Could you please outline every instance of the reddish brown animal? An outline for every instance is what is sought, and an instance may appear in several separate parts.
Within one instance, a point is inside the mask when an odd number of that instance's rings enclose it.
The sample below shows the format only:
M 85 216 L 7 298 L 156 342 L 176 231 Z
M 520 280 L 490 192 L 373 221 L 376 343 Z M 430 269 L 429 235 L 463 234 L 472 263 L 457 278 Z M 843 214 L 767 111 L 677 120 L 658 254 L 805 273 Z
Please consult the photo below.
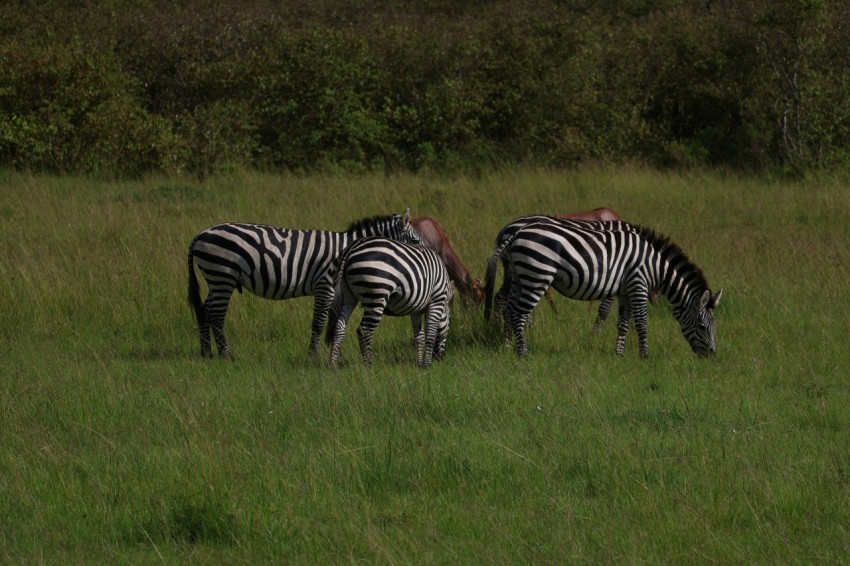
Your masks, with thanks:
M 609 208 L 602 207 L 587 211 L 558 214 L 559 218 L 595 221 L 618 221 L 622 219 L 615 211 Z
M 445 231 L 437 221 L 430 217 L 423 217 L 409 221 L 421 236 L 423 244 L 435 251 L 440 257 L 445 265 L 449 276 L 464 301 L 471 301 L 477 304 L 484 300 L 484 292 L 480 284 L 480 278 L 472 279 L 468 271 L 452 247 Z

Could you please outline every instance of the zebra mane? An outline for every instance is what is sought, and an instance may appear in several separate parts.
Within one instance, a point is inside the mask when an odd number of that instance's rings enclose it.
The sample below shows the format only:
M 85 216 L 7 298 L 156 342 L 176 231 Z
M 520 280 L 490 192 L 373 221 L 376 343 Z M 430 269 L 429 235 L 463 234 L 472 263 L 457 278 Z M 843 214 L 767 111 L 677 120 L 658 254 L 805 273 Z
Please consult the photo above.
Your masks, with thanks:
M 345 231 L 346 232 L 354 232 L 376 227 L 386 223 L 389 224 L 396 218 L 396 215 L 375 215 L 368 217 L 362 218 L 351 223 Z
M 695 283 L 699 284 L 705 289 L 709 289 L 708 283 L 701 269 L 692 262 L 681 248 L 666 236 L 649 227 L 631 224 L 631 226 L 670 264 L 675 266 L 682 276 L 686 276 L 692 279 Z

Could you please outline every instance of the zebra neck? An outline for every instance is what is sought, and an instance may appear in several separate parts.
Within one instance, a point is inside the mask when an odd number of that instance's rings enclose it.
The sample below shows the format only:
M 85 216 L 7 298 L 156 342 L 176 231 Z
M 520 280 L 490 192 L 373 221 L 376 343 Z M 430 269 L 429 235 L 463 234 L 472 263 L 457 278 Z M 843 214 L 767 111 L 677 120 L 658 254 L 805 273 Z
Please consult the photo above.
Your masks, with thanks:
M 383 226 L 375 225 L 371 225 L 367 226 L 360 226 L 354 229 L 344 233 L 345 245 L 347 245 L 357 240 L 368 237 L 380 235 L 386 231 Z
M 705 290 L 704 286 L 699 284 L 686 274 L 678 273 L 674 267 L 669 266 L 663 278 L 660 290 L 666 297 L 673 307 L 674 313 L 679 312 L 685 309 L 694 301 L 699 299 Z
M 359 228 L 359 229 L 346 232 L 340 233 L 342 244 L 341 243 L 343 249 L 356 241 L 367 237 L 379 235 L 379 231 L 372 229 Z
M 659 289 L 667 298 L 673 307 L 675 312 L 679 312 L 688 306 L 691 302 L 700 298 L 708 286 L 704 276 L 699 268 L 691 262 L 681 249 L 665 238 L 660 238 L 655 234 L 650 232 L 649 236 L 651 244 L 657 254 L 657 262 L 656 267 L 661 279 Z

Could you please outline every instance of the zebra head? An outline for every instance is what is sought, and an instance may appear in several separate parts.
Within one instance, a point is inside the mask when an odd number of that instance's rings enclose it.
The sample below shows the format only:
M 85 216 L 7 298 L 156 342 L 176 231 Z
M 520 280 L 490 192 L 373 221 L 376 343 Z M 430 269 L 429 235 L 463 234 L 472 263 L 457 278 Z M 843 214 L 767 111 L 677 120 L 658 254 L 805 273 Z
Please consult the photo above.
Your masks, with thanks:
M 699 356 L 704 357 L 715 354 L 716 323 L 713 312 L 719 303 L 722 294 L 722 290 L 713 295 L 706 289 L 699 299 L 686 306 L 681 318 L 681 328 L 692 349 Z
M 394 220 L 393 227 L 394 234 L 390 237 L 403 243 L 412 244 L 421 244 L 421 236 L 416 230 L 410 222 L 411 213 L 408 207 L 402 215 L 394 215 L 393 220 Z

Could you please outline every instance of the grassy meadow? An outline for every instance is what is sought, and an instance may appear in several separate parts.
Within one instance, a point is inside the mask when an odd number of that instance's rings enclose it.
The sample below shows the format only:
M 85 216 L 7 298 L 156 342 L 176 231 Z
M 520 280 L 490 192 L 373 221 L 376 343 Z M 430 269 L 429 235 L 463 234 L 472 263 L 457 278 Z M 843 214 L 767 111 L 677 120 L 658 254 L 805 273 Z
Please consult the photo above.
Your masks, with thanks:
M 159 178 L 123 182 L 0 172 L 0 562 L 7 563 L 482 563 L 842 563 L 850 556 L 850 317 L 845 301 L 850 292 L 850 190 L 847 179 L 823 178 L 794 182 L 717 173 L 662 173 L 637 169 L 562 171 L 516 169 L 467 178 L 430 175 L 278 176 L 245 173 L 199 181 Z M 584 210 L 607 205 L 632 222 L 649 225 L 671 237 L 702 268 L 713 291 L 722 288 L 716 357 L 696 359 L 665 304 L 649 308 L 650 359 L 640 360 L 633 332 L 624 357 L 616 357 L 614 317 L 597 336 L 590 332 L 594 314 L 586 304 L 559 297 L 557 312 L 542 303 L 533 315 L 529 358 L 517 359 L 484 324 L 481 309 L 454 307 L 447 359 L 424 372 L 416 369 L 408 319 L 385 318 L 375 335 L 375 366 L 362 368 L 353 330 L 343 343 L 344 367 L 330 370 L 325 345 L 318 360 L 307 356 L 312 298 L 275 302 L 235 294 L 225 327 L 236 361 L 200 360 L 196 325 L 186 301 L 186 251 L 194 234 L 212 224 L 236 219 L 292 227 L 342 230 L 358 217 L 411 210 L 438 219 L 473 275 L 481 275 L 500 226 L 522 214 Z

